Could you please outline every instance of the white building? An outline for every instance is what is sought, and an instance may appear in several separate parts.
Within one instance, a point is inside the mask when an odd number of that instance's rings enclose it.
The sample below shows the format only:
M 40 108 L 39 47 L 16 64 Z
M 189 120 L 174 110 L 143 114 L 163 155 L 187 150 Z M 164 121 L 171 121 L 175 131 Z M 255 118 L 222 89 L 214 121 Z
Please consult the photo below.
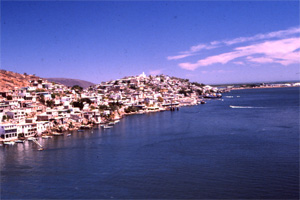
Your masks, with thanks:
M 13 124 L 0 124 L 0 141 L 2 142 L 16 140 L 18 138 L 17 125 Z
M 13 110 L 6 112 L 6 113 L 9 117 L 10 118 L 19 122 L 21 121 L 25 121 L 25 118 L 26 114 L 24 110 Z

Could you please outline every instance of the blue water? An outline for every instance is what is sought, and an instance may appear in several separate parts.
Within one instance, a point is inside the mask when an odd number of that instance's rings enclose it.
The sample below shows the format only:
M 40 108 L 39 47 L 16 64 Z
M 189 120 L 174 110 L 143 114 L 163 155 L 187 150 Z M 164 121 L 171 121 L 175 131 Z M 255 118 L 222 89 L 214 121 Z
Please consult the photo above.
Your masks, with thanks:
M 178 111 L 173 112 L 169 111 L 142 115 L 127 116 L 111 129 L 105 129 L 97 128 L 92 131 L 74 132 L 71 137 L 59 136 L 48 140 L 38 139 L 45 147 L 46 151 L 37 151 L 37 147 L 34 143 L 30 142 L 0 148 L 1 156 L 1 198 L 20 199 L 92 199 L 135 199 L 156 198 L 181 199 L 234 199 L 239 198 L 266 199 L 299 199 L 299 88 L 281 88 L 279 89 L 258 89 L 234 91 L 224 94 L 223 100 L 208 100 L 207 104 L 190 107 L 183 107 Z M 240 108 L 232 108 L 230 106 L 240 106 Z

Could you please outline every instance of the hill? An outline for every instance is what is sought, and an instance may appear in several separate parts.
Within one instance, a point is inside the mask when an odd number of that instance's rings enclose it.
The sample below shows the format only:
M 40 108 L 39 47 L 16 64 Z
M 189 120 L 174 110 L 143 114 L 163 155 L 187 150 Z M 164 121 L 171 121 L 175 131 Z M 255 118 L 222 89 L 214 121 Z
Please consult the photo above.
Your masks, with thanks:
M 94 83 L 78 79 L 74 79 L 62 78 L 44 78 L 49 81 L 58 83 L 71 87 L 75 85 L 78 85 L 82 87 L 82 88 L 86 88 L 92 85 L 96 85 Z
M 27 75 L 26 73 L 22 74 L 17 73 L 9 71 L 4 70 L 0 70 L 0 91 L 6 91 L 15 89 L 15 87 L 19 87 L 18 88 L 29 86 L 29 81 L 32 80 L 37 80 L 41 78 L 34 75 Z

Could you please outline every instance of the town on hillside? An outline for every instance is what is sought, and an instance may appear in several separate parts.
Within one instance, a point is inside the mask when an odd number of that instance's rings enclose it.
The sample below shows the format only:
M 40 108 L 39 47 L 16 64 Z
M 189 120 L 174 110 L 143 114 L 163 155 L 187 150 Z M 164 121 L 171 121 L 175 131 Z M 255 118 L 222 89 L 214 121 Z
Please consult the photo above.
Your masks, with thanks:
M 141 75 L 128 77 L 116 80 L 106 82 L 84 89 L 77 85 L 69 87 L 42 79 L 28 80 L 28 86 L 6 91 L 0 91 L 0 142 L 5 143 L 22 142 L 35 136 L 40 136 L 47 138 L 57 135 L 61 135 L 66 131 L 91 128 L 95 124 L 102 124 L 103 128 L 111 128 L 113 124 L 126 115 L 171 110 L 176 110 L 180 107 L 205 103 L 202 98 L 220 98 L 222 91 L 217 88 L 195 82 L 191 83 L 188 79 L 182 79 L 165 75 L 147 76 L 143 72 Z

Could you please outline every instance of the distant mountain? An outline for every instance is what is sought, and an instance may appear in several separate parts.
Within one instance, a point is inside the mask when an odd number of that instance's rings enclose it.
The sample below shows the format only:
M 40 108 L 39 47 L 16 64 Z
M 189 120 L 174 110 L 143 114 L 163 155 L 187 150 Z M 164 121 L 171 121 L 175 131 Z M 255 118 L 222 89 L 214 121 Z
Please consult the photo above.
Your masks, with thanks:
M 47 80 L 51 82 L 55 82 L 58 83 L 71 87 L 75 85 L 78 85 L 82 87 L 82 88 L 86 88 L 92 85 L 96 85 L 94 83 L 82 80 L 77 79 L 61 78 L 44 78 Z

